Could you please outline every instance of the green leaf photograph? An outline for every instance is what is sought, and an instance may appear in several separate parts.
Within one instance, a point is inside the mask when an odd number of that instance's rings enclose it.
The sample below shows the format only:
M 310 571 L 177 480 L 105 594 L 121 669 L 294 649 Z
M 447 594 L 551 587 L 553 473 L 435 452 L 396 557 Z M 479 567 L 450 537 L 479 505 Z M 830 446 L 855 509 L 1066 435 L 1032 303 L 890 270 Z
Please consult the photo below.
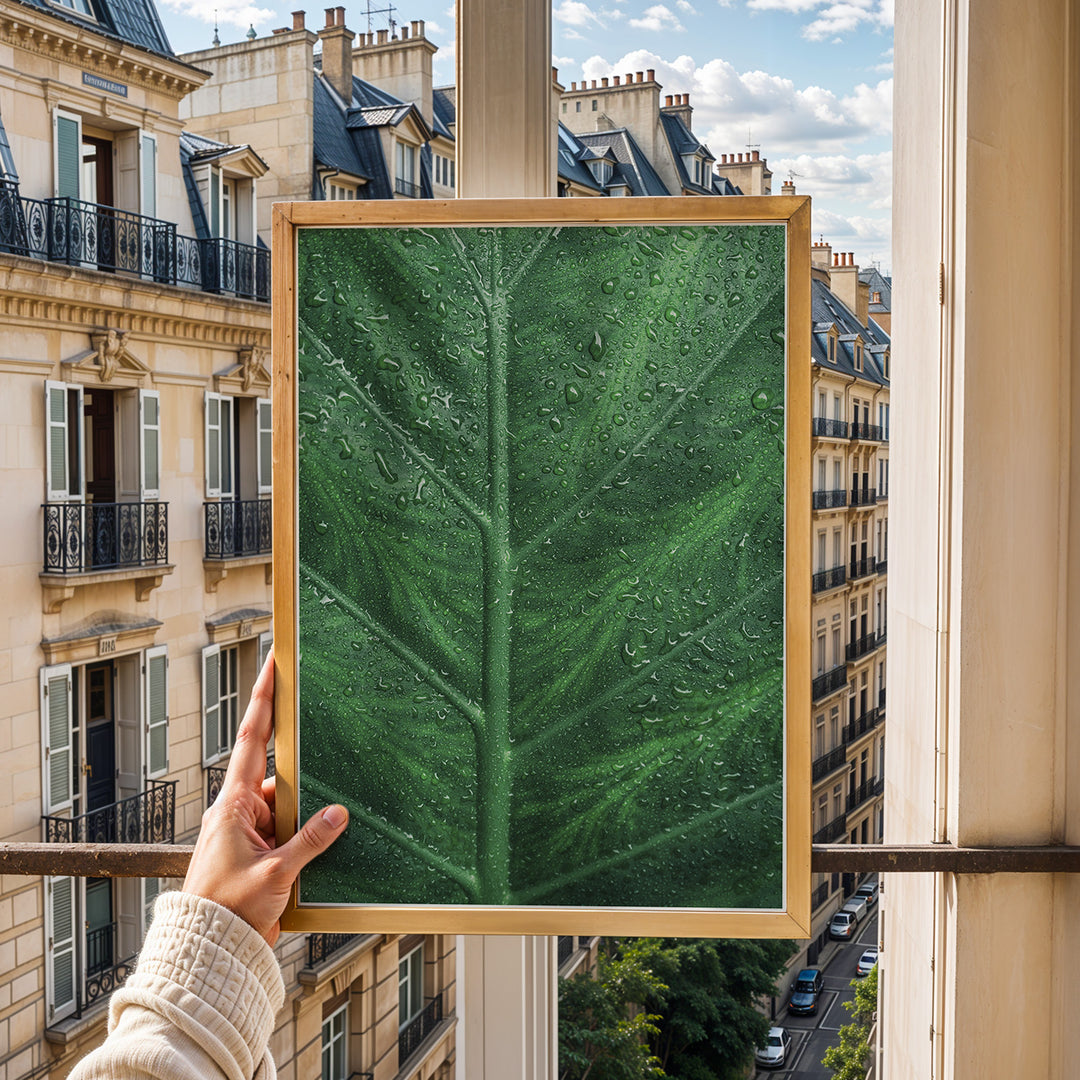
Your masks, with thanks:
M 785 226 L 781 224 L 304 228 L 297 235 L 299 802 L 301 820 L 331 800 L 349 807 L 347 835 L 300 876 L 300 903 L 778 910 L 784 903 L 784 616 Z

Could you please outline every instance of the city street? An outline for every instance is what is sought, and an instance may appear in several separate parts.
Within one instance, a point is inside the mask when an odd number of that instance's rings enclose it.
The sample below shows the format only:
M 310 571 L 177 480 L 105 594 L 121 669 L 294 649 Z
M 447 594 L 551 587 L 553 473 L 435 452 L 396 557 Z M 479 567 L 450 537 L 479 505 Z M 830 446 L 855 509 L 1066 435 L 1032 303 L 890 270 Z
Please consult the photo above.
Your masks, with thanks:
M 850 1014 L 841 1004 L 854 998 L 854 993 L 850 985 L 855 976 L 857 962 L 864 949 L 877 943 L 878 912 L 874 910 L 864 921 L 855 939 L 840 946 L 823 969 L 824 987 L 816 1014 L 812 1016 L 790 1016 L 785 1007 L 779 1011 L 774 1023 L 787 1029 L 792 1038 L 790 1055 L 784 1067 L 779 1069 L 757 1069 L 755 1079 L 762 1080 L 767 1077 L 778 1077 L 802 1080 L 830 1080 L 832 1073 L 821 1064 L 827 1048 L 837 1042 L 839 1028 L 850 1021 Z

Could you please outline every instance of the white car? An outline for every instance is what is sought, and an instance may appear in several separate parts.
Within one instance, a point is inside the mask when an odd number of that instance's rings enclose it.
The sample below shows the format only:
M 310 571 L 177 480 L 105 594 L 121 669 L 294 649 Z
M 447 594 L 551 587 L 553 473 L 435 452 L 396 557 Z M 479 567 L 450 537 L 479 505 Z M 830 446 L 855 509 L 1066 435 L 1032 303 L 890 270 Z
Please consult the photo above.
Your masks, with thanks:
M 856 975 L 860 977 L 868 975 L 878 962 L 878 948 L 875 946 L 866 949 L 859 958 L 856 969 Z
M 755 1062 L 759 1067 L 768 1068 L 778 1068 L 784 1065 L 791 1046 L 791 1037 L 783 1027 L 773 1027 L 769 1029 L 764 1047 L 756 1048 L 755 1053 Z

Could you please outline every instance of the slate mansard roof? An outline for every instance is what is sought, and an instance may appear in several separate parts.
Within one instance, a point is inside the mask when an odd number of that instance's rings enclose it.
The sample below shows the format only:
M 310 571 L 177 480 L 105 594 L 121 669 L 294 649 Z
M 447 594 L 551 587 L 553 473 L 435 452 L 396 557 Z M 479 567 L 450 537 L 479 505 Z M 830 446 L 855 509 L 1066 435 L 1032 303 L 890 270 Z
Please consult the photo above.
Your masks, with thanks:
M 711 176 L 708 185 L 702 185 L 691 180 L 682 156 L 700 153 L 712 163 L 714 156 L 705 144 L 695 137 L 679 115 L 661 111 L 660 116 L 661 124 L 671 150 L 672 157 L 683 188 L 701 194 L 724 194 L 735 193 L 723 189 L 725 185 L 731 187 L 723 177 L 717 185 L 715 176 Z
M 88 0 L 94 18 L 86 17 L 71 8 L 44 0 L 17 0 L 22 3 L 70 23 L 170 58 L 176 58 L 152 0 Z
M 573 157 L 579 168 L 587 174 L 594 189 L 604 190 L 592 177 L 591 171 L 580 162 L 604 153 L 614 159 L 613 174 L 606 187 L 628 186 L 632 196 L 651 195 L 669 195 L 670 193 L 629 131 L 623 128 L 574 135 L 560 123 L 560 138 L 559 173 L 560 179 L 577 180 L 577 174 L 570 175 L 570 162 L 561 151 L 565 148 Z M 564 174 L 564 163 L 568 171 Z
M 891 301 L 891 277 L 886 277 L 875 267 L 859 271 L 859 279 L 869 287 L 871 294 L 871 301 L 869 309 L 871 314 L 891 312 L 892 308 Z M 872 297 L 876 293 L 880 295 L 880 301 L 875 302 Z
M 824 282 L 815 278 L 812 282 L 812 312 L 813 332 L 811 338 L 811 361 L 825 370 L 833 370 L 850 377 L 889 386 L 889 379 L 885 374 L 884 353 L 890 349 L 890 337 L 870 318 L 867 326 L 861 325 L 853 312 L 831 292 Z M 829 329 L 834 327 L 839 337 L 835 363 L 829 361 L 827 341 Z M 861 338 L 864 348 L 862 371 L 856 371 L 854 364 L 854 344 L 856 337 Z

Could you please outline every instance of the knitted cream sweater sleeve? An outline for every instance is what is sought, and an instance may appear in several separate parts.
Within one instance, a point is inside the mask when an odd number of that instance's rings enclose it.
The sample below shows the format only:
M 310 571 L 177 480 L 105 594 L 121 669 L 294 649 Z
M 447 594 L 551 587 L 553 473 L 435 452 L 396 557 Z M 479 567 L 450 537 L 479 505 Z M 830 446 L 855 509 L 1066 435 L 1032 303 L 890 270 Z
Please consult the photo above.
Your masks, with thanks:
M 284 987 L 276 957 L 262 937 L 242 919 L 213 902 L 180 892 L 167 892 L 158 897 L 153 922 L 147 934 L 136 970 L 110 1000 L 109 1035 L 104 1044 L 85 1058 L 70 1075 L 71 1080 L 273 1080 L 277 1073 L 267 1047 L 276 1015 L 284 1000 Z

